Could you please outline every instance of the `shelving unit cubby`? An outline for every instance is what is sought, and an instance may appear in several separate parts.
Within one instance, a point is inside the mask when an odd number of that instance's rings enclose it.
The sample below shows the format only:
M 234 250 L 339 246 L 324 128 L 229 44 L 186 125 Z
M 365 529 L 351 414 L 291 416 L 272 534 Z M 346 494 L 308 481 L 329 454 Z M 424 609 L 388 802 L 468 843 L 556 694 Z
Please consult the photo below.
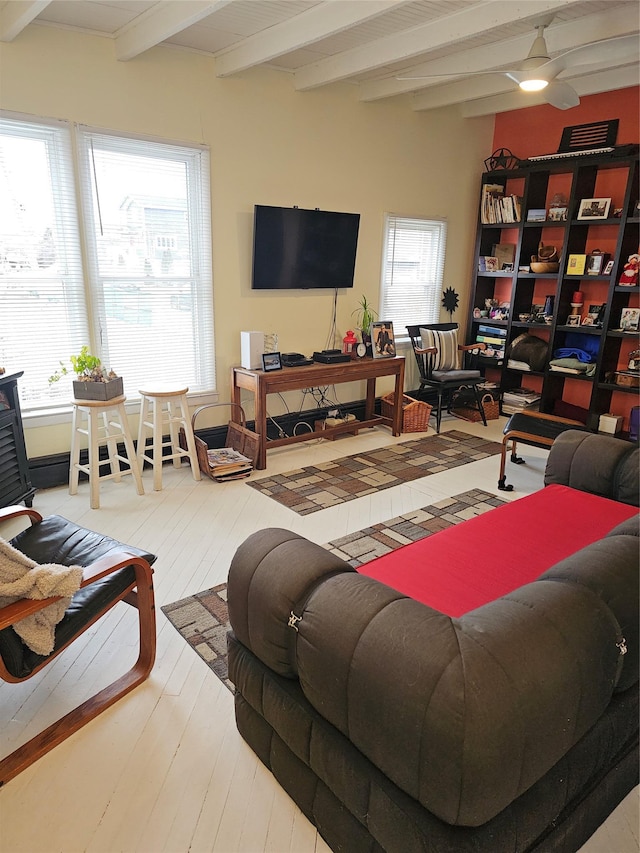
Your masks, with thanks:
M 588 155 L 540 162 L 510 171 L 486 172 L 482 177 L 481 209 L 487 185 L 500 185 L 506 194 L 521 197 L 521 222 L 483 223 L 479 213 L 467 342 L 475 342 L 481 324 L 506 329 L 506 351 L 517 336 L 525 332 L 541 338 L 549 344 L 545 368 L 538 372 L 511 369 L 506 358 L 481 358 L 486 378 L 499 383 L 501 392 L 525 385 L 541 394 L 540 412 L 563 414 L 579 414 L 589 428 L 597 431 L 601 414 L 611 412 L 624 416 L 623 429 L 628 429 L 630 409 L 639 403 L 639 389 L 615 384 L 615 371 L 626 370 L 631 351 L 639 348 L 638 334 L 619 331 L 622 308 L 639 308 L 640 286 L 620 286 L 618 282 L 629 256 L 640 250 L 639 171 L 637 151 L 623 155 Z M 579 335 L 598 350 L 594 376 L 551 371 L 548 363 L 557 349 L 564 346 L 568 335 Z M 572 275 L 566 274 L 570 254 L 591 254 L 601 250 L 614 262 L 610 273 Z M 511 243 L 514 247 L 514 271 L 481 272 L 478 267 L 482 256 L 491 256 L 495 244 Z M 583 292 L 582 319 L 591 305 L 604 304 L 601 326 L 567 325 L 575 291 Z M 557 247 L 558 272 L 539 274 L 518 269 L 529 265 L 541 245 Z M 611 198 L 607 219 L 577 219 L 582 199 Z M 520 315 L 529 314 L 533 305 L 543 305 L 547 296 L 553 297 L 553 318 L 549 324 L 521 321 Z M 509 308 L 506 320 L 477 316 L 490 298 Z M 558 221 L 547 218 L 552 201 L 559 193 L 566 197 L 567 217 Z M 527 221 L 530 210 L 546 210 L 544 221 Z

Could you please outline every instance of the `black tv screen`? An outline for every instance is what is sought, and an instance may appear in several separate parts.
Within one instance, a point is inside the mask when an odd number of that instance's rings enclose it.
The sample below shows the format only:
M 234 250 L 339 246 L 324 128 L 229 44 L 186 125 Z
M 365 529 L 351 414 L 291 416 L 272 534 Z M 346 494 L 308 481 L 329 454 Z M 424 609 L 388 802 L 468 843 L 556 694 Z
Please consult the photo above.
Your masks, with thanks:
M 252 289 L 261 290 L 282 289 L 353 288 L 354 273 L 360 214 L 254 205 L 254 235 L 252 281 Z

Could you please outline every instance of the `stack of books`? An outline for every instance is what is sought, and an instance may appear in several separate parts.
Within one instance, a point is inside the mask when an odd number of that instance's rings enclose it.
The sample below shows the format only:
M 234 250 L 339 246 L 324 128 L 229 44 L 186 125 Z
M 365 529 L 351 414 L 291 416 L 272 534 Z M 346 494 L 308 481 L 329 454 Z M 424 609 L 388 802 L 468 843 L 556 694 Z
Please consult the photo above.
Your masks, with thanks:
M 481 208 L 481 224 L 515 223 L 521 221 L 522 197 L 512 194 L 505 194 L 505 188 L 499 184 L 485 184 L 482 189 Z
M 476 337 L 476 342 L 481 342 L 486 344 L 486 350 L 482 353 L 482 357 L 493 358 L 499 361 L 503 360 L 505 356 L 505 350 L 507 330 L 504 328 L 496 327 L 480 324 L 478 330 Z
M 239 452 L 231 448 L 220 448 L 216 449 L 208 449 L 207 455 L 212 478 L 217 481 L 229 481 L 248 477 L 253 469 L 253 464 L 251 460 Z
M 526 409 L 537 409 L 541 397 L 540 393 L 528 388 L 522 387 L 509 390 L 503 391 L 502 406 L 502 410 L 504 414 L 515 414 Z

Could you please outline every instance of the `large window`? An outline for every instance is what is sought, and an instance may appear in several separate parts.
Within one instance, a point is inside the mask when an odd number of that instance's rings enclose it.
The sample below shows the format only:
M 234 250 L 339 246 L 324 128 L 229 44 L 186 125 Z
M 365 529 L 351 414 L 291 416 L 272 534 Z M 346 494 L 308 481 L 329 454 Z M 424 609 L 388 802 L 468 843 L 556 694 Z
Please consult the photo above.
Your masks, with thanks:
M 406 337 L 406 326 L 422 322 L 437 322 L 439 317 L 446 239 L 446 222 L 438 220 L 430 220 L 387 215 L 385 221 L 385 240 L 382 272 L 380 317 L 384 320 L 391 320 L 394 324 L 394 331 L 397 338 Z
M 213 390 L 215 382 L 210 236 L 209 165 L 205 148 L 179 146 L 113 135 L 83 127 L 72 130 L 66 123 L 35 123 L 4 116 L 0 121 L 0 365 L 25 372 L 19 387 L 25 412 L 67 404 L 71 398 L 70 377 L 50 386 L 47 378 L 85 344 L 124 379 L 126 395 L 134 397 L 148 378 L 187 383 L 192 391 Z M 72 134 L 77 147 L 77 173 L 72 166 Z

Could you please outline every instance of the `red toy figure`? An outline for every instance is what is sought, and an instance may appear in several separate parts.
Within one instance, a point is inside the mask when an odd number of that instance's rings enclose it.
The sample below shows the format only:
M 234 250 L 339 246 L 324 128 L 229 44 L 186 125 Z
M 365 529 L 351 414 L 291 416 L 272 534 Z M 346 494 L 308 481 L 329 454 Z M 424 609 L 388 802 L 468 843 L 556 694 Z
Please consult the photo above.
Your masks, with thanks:
M 628 261 L 625 265 L 619 281 L 619 286 L 633 286 L 638 284 L 638 272 L 640 264 L 640 254 L 633 254 L 629 256 Z

